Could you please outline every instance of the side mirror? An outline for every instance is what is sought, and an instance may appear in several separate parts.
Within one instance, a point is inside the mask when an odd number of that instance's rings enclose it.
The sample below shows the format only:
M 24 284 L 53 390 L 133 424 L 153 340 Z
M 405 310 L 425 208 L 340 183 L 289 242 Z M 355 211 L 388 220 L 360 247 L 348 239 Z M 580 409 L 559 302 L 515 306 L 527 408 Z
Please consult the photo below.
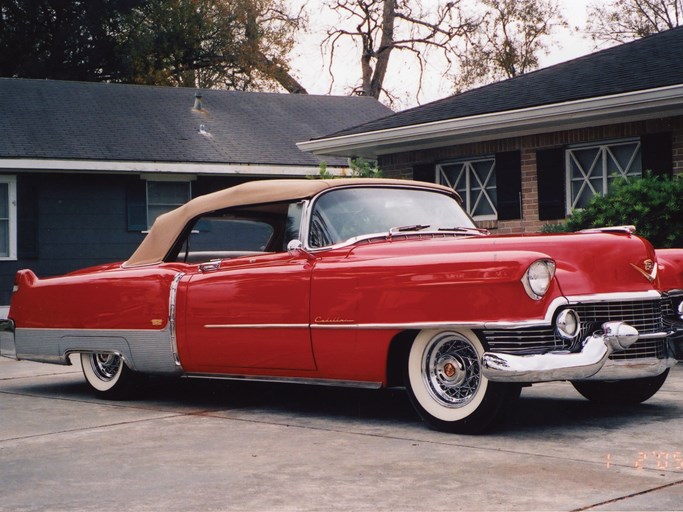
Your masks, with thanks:
M 287 245 L 287 252 L 293 257 L 305 257 L 309 260 L 315 259 L 314 255 L 303 248 L 303 244 L 299 239 L 295 239 L 290 241 Z

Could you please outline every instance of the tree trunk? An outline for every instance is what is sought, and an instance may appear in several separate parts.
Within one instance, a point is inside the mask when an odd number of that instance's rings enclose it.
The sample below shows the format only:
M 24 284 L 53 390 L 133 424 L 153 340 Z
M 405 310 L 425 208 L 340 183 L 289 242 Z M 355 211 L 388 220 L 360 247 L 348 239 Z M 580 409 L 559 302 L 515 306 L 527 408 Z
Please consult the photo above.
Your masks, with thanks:
M 388 66 L 389 58 L 394 46 L 394 26 L 396 15 L 395 10 L 396 4 L 396 0 L 384 0 L 382 27 L 382 36 L 379 48 L 376 54 L 376 61 L 375 68 L 369 88 L 369 95 L 378 100 L 381 93 Z
M 261 52 L 257 52 L 259 53 L 255 56 L 257 68 L 262 72 L 276 81 L 286 90 L 290 93 L 295 94 L 308 94 L 307 90 L 293 77 L 289 73 L 285 67 L 271 60 Z

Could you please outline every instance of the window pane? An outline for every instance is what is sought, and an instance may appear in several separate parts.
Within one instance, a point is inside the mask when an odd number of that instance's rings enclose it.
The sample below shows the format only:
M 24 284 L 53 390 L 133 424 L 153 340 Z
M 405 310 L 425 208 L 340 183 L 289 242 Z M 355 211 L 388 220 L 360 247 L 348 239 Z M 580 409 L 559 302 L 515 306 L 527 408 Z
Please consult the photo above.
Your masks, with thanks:
M 9 185 L 6 183 L 0 183 L 0 219 L 7 220 L 9 217 Z
M 148 228 L 152 225 L 158 216 L 172 210 L 185 203 L 190 199 L 190 182 L 179 182 L 147 181 L 147 210 Z
M 607 159 L 607 174 L 610 184 L 616 179 L 627 179 L 640 177 L 642 173 L 640 153 L 640 143 L 633 143 L 622 145 L 609 147 Z
M 467 212 L 474 217 L 481 217 L 496 218 L 497 190 L 495 164 L 495 158 L 482 158 L 447 164 L 439 166 L 439 182 L 456 190 L 464 200 Z
M 589 147 L 573 148 L 568 151 L 568 173 L 570 181 L 571 201 L 571 208 L 584 208 L 596 194 L 604 195 L 609 191 L 605 189 L 605 182 L 612 183 L 616 179 L 625 179 L 642 176 L 640 146 L 638 141 L 631 142 L 620 142 Z
M 464 199 L 466 196 L 466 190 L 467 184 L 465 163 L 458 163 L 460 164 L 446 165 L 441 166 L 440 179 L 439 178 L 440 183 L 446 185 L 460 193 L 460 194 Z
M 189 182 L 158 182 L 148 181 L 148 199 L 150 204 L 181 205 L 189 200 Z
M 0 221 L 0 257 L 9 257 L 9 221 L 5 220 Z
M 205 251 L 218 253 L 222 251 L 264 251 L 273 233 L 273 227 L 265 222 L 228 218 L 214 217 L 204 217 L 201 219 L 202 225 L 202 232 L 193 232 L 190 236 L 190 251 Z
M 574 160 L 574 171 L 572 175 L 574 177 L 583 179 L 584 174 L 589 177 L 594 174 L 601 176 L 600 155 L 600 148 L 586 148 L 588 149 L 573 150 Z
M 440 228 L 449 229 L 456 227 L 473 227 L 472 223 L 455 200 L 441 193 L 418 190 L 389 190 L 380 188 L 368 189 L 342 189 L 331 191 L 321 196 L 315 203 L 311 218 L 309 230 L 309 244 L 313 247 L 322 247 L 342 242 L 351 238 L 369 234 L 388 233 L 393 228 L 421 224 L 435 231 Z
M 484 161 L 472 162 L 472 171 L 473 175 L 471 191 L 472 195 L 471 213 L 475 216 L 491 215 L 495 215 L 496 211 L 494 207 L 497 201 L 496 186 L 496 179 L 493 159 Z

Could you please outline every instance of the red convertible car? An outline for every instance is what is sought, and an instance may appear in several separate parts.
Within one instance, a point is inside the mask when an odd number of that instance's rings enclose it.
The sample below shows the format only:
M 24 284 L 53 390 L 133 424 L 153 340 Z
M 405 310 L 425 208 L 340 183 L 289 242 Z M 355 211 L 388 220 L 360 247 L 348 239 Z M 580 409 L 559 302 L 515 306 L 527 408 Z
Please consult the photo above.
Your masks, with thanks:
M 570 381 L 587 399 L 615 403 L 638 403 L 651 397 L 665 381 L 670 368 L 683 358 L 683 249 L 656 250 L 628 226 L 557 235 L 493 236 L 475 227 L 454 191 L 438 185 L 400 180 L 341 179 L 333 180 L 283 180 L 252 182 L 193 199 L 182 207 L 159 217 L 141 245 L 127 261 L 90 268 L 63 276 L 40 279 L 30 269 L 17 272 L 8 320 L 2 323 L 0 337 L 2 356 L 67 365 L 71 354 L 79 354 L 86 381 L 103 397 L 122 398 L 144 374 L 243 379 L 365 387 L 404 386 L 421 417 L 435 429 L 464 433 L 481 432 L 493 425 L 522 386 L 544 381 Z

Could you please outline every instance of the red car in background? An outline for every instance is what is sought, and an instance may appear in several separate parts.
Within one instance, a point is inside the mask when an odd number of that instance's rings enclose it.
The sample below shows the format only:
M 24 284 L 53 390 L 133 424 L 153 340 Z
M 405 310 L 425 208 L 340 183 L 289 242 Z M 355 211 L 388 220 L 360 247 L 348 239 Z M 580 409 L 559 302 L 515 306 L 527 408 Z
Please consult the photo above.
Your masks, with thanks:
M 31 270 L 18 271 L 8 320 L 1 325 L 0 346 L 4 357 L 70 365 L 70 354 L 79 354 L 87 383 L 102 397 L 125 398 L 144 375 L 227 378 L 369 387 L 405 386 L 418 413 L 434 429 L 464 433 L 483 432 L 497 422 L 507 403 L 517 397 L 522 386 L 545 381 L 570 381 L 587 399 L 612 403 L 639 403 L 651 397 L 665 381 L 670 368 L 683 358 L 683 249 L 656 250 L 627 226 L 570 234 L 510 236 L 493 236 L 477 228 L 461 207 L 460 197 L 447 187 L 419 182 L 371 179 L 279 180 L 252 182 L 200 197 L 158 218 L 139 248 L 127 261 L 90 268 L 63 276 L 40 279 Z

